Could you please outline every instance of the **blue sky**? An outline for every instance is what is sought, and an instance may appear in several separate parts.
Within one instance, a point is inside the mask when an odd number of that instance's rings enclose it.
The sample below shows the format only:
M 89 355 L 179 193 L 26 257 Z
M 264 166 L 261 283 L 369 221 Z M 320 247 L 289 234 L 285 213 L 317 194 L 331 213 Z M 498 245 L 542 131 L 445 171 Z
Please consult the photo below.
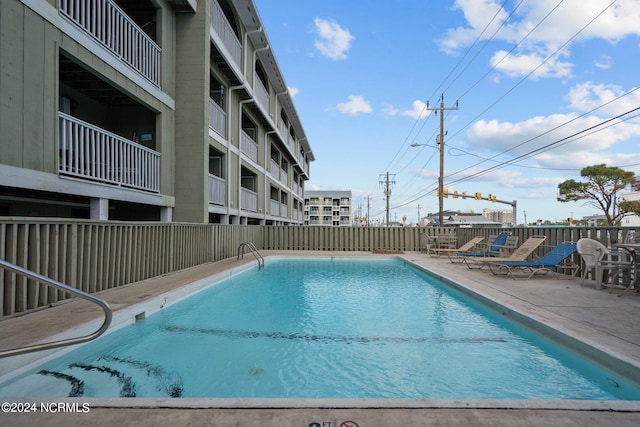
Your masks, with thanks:
M 439 210 L 436 190 L 439 171 L 439 152 L 436 144 L 440 119 L 424 106 L 438 107 L 443 96 L 445 107 L 459 107 L 445 113 L 444 187 L 450 191 L 496 195 L 499 200 L 518 201 L 518 221 L 563 220 L 601 213 L 583 202 L 557 203 L 558 183 L 571 178 L 581 181 L 580 170 L 586 166 L 603 163 L 640 174 L 640 109 L 640 51 L 640 0 L 385 0 L 334 0 L 312 1 L 288 0 L 254 0 L 315 156 L 306 190 L 351 190 L 354 197 L 353 207 L 366 214 L 368 196 L 370 219 L 384 219 L 385 199 L 380 181 L 384 173 L 393 174 L 390 220 L 417 222 L 418 216 Z M 481 213 L 483 208 L 511 209 L 507 204 L 448 198 L 443 202 L 445 209 Z

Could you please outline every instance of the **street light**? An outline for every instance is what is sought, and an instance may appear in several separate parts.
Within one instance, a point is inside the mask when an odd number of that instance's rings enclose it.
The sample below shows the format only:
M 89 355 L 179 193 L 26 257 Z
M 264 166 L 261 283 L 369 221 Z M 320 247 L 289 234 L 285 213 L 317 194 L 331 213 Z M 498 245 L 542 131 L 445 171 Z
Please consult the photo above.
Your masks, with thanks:
M 443 202 L 444 192 L 443 183 L 444 161 L 444 139 L 445 131 L 444 136 L 442 133 L 438 135 L 437 140 L 439 147 L 437 147 L 427 144 L 421 144 L 415 143 L 411 144 L 411 147 L 426 146 L 434 148 L 439 148 L 440 156 L 440 165 L 438 185 L 438 190 L 437 192 L 439 204 L 439 226 L 442 227 L 444 222 L 443 213 Z

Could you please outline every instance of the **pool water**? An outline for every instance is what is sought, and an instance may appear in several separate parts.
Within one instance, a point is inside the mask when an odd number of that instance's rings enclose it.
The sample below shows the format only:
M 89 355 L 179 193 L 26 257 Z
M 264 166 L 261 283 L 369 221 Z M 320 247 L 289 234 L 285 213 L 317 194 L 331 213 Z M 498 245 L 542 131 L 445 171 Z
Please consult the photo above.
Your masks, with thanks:
M 508 399 L 640 400 L 639 388 L 603 370 L 501 316 L 400 259 L 353 260 L 327 257 L 308 259 L 268 259 L 265 268 L 244 271 L 135 324 L 123 328 L 67 354 L 0 387 L 0 395 L 15 397 L 170 397 L 367 398 Z

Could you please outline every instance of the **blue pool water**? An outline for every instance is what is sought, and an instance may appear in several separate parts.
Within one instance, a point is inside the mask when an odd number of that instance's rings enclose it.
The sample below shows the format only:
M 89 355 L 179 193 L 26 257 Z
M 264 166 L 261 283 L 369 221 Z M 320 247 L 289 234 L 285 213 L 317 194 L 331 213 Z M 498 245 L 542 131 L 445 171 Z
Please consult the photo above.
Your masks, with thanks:
M 130 326 L 121 329 L 69 353 L 0 387 L 0 396 L 56 397 L 67 396 L 104 397 L 234 397 L 345 398 L 535 399 L 640 400 L 638 388 L 568 352 L 463 295 L 403 261 L 394 259 L 363 260 L 321 258 L 313 259 L 269 259 L 264 270 L 247 270 Z

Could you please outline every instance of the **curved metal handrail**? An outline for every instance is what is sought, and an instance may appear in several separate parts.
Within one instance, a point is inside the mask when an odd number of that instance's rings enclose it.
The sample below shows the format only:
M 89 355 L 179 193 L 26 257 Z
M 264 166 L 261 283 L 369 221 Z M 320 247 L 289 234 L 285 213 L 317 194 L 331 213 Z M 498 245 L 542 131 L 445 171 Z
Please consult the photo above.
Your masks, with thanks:
M 44 343 L 31 345 L 13 349 L 0 351 L 0 358 L 60 347 L 90 341 L 100 336 L 107 330 L 111 323 L 112 319 L 112 311 L 107 302 L 100 298 L 85 292 L 49 278 L 19 266 L 0 259 L 0 267 L 29 278 L 56 288 L 73 294 L 81 298 L 98 305 L 102 308 L 105 314 L 105 319 L 101 327 L 91 334 L 79 337 Z
M 242 248 L 247 247 L 248 247 L 258 262 L 258 268 L 264 268 L 264 259 L 255 246 L 252 242 L 241 242 L 238 248 L 238 255 L 237 259 L 240 260 L 242 257 L 243 259 L 244 251 L 241 252 Z

